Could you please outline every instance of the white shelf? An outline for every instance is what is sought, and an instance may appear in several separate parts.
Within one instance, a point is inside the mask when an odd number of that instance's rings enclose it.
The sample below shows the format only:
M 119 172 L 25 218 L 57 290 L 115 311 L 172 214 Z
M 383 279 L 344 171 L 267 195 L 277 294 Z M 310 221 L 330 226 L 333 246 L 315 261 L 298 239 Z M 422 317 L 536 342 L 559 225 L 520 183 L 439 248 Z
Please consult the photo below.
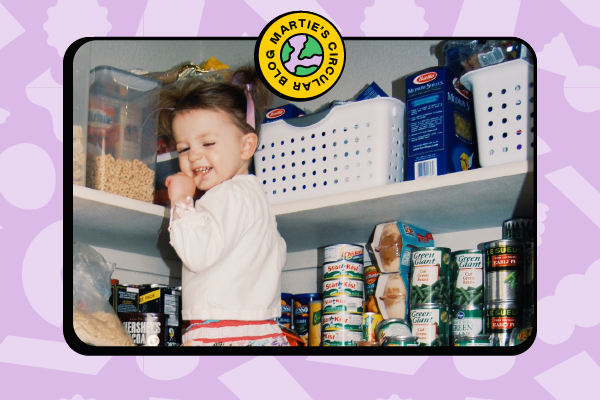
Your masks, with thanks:
M 273 206 L 277 218 L 278 228 L 287 243 L 289 252 L 314 249 L 328 244 L 345 242 L 356 243 L 366 242 L 377 223 L 393 220 L 397 220 L 416 225 L 433 233 L 446 233 L 502 226 L 501 222 L 514 216 L 535 217 L 533 161 L 523 161 L 509 164 L 394 184 L 342 194 Z M 73 186 L 74 240 L 101 247 L 176 260 L 176 256 L 168 242 L 168 227 L 169 210 L 162 207 L 83 187 Z

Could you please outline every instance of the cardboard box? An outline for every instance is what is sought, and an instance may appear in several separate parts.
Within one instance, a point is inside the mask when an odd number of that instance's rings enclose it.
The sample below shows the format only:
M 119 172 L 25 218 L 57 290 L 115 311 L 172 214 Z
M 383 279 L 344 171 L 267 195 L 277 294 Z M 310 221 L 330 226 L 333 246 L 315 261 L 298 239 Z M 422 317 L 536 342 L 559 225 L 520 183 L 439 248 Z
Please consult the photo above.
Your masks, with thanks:
M 406 84 L 407 134 L 406 153 L 406 180 L 412 180 L 472 169 L 476 167 L 475 154 L 475 129 L 472 100 L 469 92 L 460 85 L 458 78 L 448 67 L 436 67 L 406 77 Z

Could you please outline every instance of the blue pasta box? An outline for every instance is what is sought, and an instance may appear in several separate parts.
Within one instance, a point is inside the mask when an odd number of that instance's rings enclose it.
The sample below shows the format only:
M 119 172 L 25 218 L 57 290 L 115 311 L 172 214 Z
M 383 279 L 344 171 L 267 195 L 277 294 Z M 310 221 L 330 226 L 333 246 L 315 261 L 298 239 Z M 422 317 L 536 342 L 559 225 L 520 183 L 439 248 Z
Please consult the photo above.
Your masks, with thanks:
M 476 166 L 475 155 L 475 131 L 472 100 L 469 92 L 460 85 L 458 76 L 447 67 L 435 67 L 406 77 L 407 142 L 406 149 L 406 180 L 412 180 L 472 169 Z
M 274 122 L 279 120 L 300 117 L 305 115 L 304 111 L 298 107 L 292 104 L 288 104 L 272 109 L 268 110 L 263 120 L 263 124 Z

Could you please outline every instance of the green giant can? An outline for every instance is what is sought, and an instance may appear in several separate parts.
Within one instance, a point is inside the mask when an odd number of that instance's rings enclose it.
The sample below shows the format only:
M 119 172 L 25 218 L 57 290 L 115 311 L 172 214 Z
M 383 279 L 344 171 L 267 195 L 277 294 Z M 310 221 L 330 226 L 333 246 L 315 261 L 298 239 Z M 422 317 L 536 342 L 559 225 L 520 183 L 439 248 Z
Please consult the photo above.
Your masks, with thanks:
M 483 306 L 483 254 L 481 250 L 460 250 L 452 253 L 452 262 L 451 266 L 452 272 L 452 304 L 454 307 L 461 306 Z
M 450 255 L 451 249 L 442 247 L 418 247 L 413 250 L 411 261 L 411 277 L 410 304 L 450 304 Z
M 412 336 L 417 336 L 419 341 L 419 346 L 449 346 L 449 341 L 450 317 L 448 311 L 448 306 L 444 304 L 416 304 L 411 306 L 410 312 L 412 328 Z

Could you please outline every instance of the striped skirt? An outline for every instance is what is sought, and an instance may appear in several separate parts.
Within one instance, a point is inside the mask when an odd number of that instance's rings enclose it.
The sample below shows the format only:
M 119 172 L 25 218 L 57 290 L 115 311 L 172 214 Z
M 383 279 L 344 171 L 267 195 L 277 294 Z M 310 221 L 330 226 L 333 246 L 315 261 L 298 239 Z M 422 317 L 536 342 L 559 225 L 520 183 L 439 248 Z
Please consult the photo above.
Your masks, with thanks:
M 214 320 L 192 320 L 183 337 L 183 346 L 289 346 L 290 344 L 276 322 L 271 320 L 259 321 Z

